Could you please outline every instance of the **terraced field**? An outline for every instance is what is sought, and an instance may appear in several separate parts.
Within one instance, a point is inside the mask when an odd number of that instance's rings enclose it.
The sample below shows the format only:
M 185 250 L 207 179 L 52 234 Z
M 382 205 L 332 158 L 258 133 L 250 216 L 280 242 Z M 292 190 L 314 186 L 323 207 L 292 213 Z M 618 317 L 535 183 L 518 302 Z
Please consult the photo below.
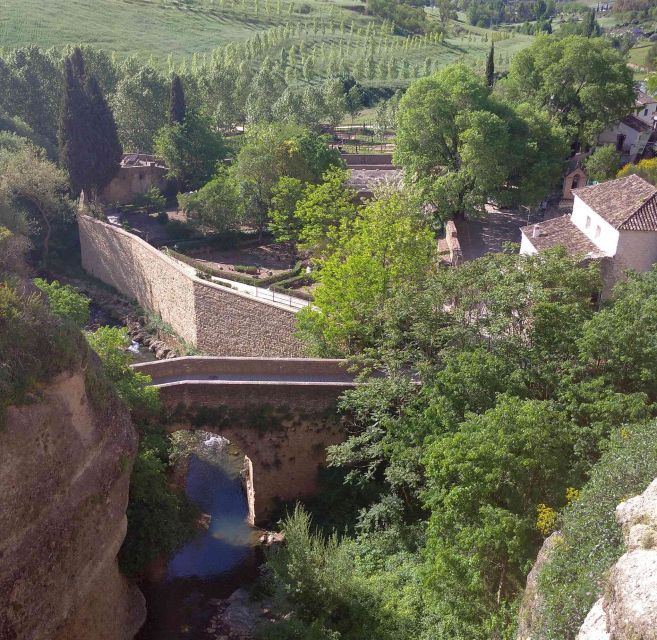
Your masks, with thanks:
M 201 56 L 232 42 L 244 42 L 277 27 L 295 26 L 294 33 L 264 54 L 274 57 L 295 44 L 314 50 L 319 63 L 312 76 L 320 78 L 331 73 L 327 63 L 332 58 L 354 64 L 366 54 L 375 59 L 369 75 L 369 84 L 405 84 L 410 77 L 419 75 L 429 59 L 432 69 L 460 58 L 473 65 L 482 65 L 494 32 L 459 24 L 468 31 L 460 35 L 451 34 L 442 42 L 425 38 L 410 39 L 383 33 L 380 21 L 362 14 L 364 5 L 357 0 L 346 2 L 327 0 L 165 0 L 0 0 L 0 46 L 7 48 L 36 43 L 43 47 L 80 43 L 93 45 L 121 56 L 136 55 L 146 60 L 152 58 L 158 66 L 164 66 L 170 55 L 174 61 L 191 60 L 193 53 Z M 498 68 L 504 68 L 512 55 L 531 40 L 526 36 L 516 35 L 512 38 L 496 42 Z M 393 81 L 395 73 L 385 78 L 384 62 L 392 59 L 394 65 L 404 69 L 397 72 L 398 82 Z

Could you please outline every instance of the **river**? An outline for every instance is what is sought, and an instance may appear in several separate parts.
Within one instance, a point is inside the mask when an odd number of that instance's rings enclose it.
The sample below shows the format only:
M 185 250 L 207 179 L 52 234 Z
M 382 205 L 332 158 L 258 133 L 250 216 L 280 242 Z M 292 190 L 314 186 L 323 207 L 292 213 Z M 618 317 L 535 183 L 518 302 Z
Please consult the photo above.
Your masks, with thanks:
M 254 581 L 258 573 L 255 547 L 260 532 L 247 524 L 248 507 L 240 475 L 244 455 L 218 437 L 203 433 L 202 439 L 187 454 L 185 489 L 188 497 L 209 519 L 208 527 L 182 548 L 170 559 L 160 579 L 140 585 L 147 599 L 148 621 L 138 636 L 139 640 L 206 640 L 217 636 L 206 631 L 220 599 L 228 597 L 233 591 Z

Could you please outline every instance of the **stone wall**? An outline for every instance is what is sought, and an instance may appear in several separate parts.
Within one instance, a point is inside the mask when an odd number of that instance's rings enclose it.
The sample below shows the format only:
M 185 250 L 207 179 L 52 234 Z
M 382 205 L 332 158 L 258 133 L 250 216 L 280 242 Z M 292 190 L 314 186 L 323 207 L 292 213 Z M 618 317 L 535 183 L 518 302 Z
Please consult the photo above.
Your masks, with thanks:
M 84 371 L 62 375 L 33 394 L 33 402 L 24 406 L 8 408 L 0 435 L 0 490 L 3 495 L 0 525 L 0 638 L 30 640 L 127 640 L 135 635 L 145 618 L 144 600 L 139 591 L 119 573 L 116 557 L 125 535 L 129 479 L 137 445 L 137 438 L 126 408 L 113 399 L 102 413 L 93 409 L 86 392 Z
M 221 356 L 264 356 L 287 357 L 302 355 L 302 344 L 294 334 L 296 323 L 294 310 L 197 278 L 193 268 L 167 256 L 141 239 L 117 227 L 80 214 L 79 219 L 82 264 L 85 270 L 121 293 L 136 300 L 142 307 L 157 313 L 184 339 L 206 353 Z
M 161 192 L 165 190 L 167 186 L 166 177 L 167 169 L 154 163 L 137 166 L 121 166 L 117 174 L 103 191 L 100 198 L 102 202 L 110 204 L 128 204 L 132 202 L 137 194 L 145 193 L 154 186 Z

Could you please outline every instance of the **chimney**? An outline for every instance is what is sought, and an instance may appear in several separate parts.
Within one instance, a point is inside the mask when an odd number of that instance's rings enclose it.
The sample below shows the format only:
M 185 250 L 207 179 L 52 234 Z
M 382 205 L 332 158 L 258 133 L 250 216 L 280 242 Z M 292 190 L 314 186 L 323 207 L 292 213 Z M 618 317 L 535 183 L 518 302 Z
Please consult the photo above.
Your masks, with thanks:
M 534 237 L 535 238 L 540 236 L 541 235 L 540 228 L 539 224 L 535 224 L 533 227 L 532 237 Z

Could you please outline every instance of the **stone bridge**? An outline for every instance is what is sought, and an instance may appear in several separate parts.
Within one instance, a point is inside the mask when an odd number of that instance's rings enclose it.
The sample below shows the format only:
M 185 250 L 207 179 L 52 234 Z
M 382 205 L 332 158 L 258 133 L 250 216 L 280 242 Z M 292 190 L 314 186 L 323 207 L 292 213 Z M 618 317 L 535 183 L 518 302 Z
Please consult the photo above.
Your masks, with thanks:
M 176 358 L 134 365 L 134 369 L 151 376 L 169 416 L 169 430 L 200 429 L 221 435 L 240 448 L 245 455 L 245 483 L 249 500 L 251 522 L 266 523 L 278 500 L 291 500 L 312 493 L 317 489 L 317 469 L 326 462 L 326 446 L 344 441 L 346 434 L 335 409 L 338 397 L 346 390 L 355 386 L 354 377 L 346 370 L 344 361 L 323 359 L 208 357 Z

